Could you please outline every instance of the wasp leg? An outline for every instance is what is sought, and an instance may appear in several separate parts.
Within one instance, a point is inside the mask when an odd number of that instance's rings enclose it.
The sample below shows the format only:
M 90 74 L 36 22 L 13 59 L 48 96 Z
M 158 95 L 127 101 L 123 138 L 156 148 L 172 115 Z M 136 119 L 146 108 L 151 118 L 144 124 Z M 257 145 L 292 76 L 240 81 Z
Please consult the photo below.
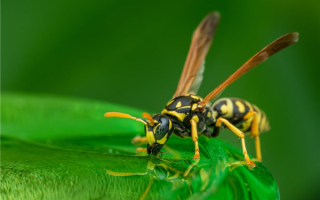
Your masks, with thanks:
M 262 161 L 261 150 L 260 139 L 259 135 L 260 135 L 258 127 L 257 113 L 254 111 L 249 111 L 243 118 L 244 120 L 253 117 L 253 120 L 251 128 L 251 133 L 255 138 L 256 154 L 257 159 L 260 161 Z
M 194 154 L 193 159 L 200 159 L 200 156 L 198 142 L 197 126 L 197 122 L 193 119 L 190 120 L 191 126 L 191 132 L 192 138 L 195 144 L 195 156 Z
M 245 137 L 244 133 L 237 128 L 228 121 L 228 120 L 221 117 L 219 117 L 216 123 L 216 127 L 220 127 L 222 123 L 223 123 L 233 132 L 240 138 L 241 138 L 243 153 L 247 164 L 251 166 L 251 167 L 255 167 L 256 166 L 254 162 L 251 161 L 247 153 L 245 142 L 244 136 Z
M 144 137 L 137 136 L 133 138 L 131 142 L 133 143 L 131 144 L 140 145 L 147 144 L 147 139 L 148 138 Z M 143 152 L 147 153 L 147 148 L 137 148 L 136 150 L 137 154 L 139 152 Z
M 131 141 L 132 144 L 139 144 L 144 145 L 142 144 L 147 144 L 147 138 L 145 137 L 135 136 L 137 137 L 134 137 Z
M 147 153 L 147 148 L 137 148 L 136 150 L 137 154 L 139 152 L 143 152 Z

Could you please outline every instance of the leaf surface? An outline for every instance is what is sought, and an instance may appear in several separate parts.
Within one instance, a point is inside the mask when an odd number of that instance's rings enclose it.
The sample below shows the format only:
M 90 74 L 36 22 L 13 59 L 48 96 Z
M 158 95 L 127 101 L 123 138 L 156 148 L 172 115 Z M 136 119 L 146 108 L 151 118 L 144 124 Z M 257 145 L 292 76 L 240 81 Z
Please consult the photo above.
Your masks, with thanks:
M 139 110 L 113 104 L 87 100 L 35 95 L 17 94 L 3 94 L 1 105 L 1 195 L 1 199 L 147 199 L 279 199 L 279 194 L 277 185 L 272 175 L 262 163 L 256 162 L 257 167 L 253 169 L 248 168 L 243 161 L 243 156 L 240 150 L 216 139 L 199 138 L 201 160 L 197 163 L 191 159 L 194 152 L 194 145 L 191 139 L 182 139 L 172 136 L 164 148 L 165 153 L 162 158 L 135 153 L 137 146 L 131 145 L 131 139 L 137 135 L 144 135 L 143 125 L 132 120 L 116 118 L 112 119 L 104 118 L 103 114 L 108 111 L 114 111 L 125 112 L 135 116 L 142 115 Z

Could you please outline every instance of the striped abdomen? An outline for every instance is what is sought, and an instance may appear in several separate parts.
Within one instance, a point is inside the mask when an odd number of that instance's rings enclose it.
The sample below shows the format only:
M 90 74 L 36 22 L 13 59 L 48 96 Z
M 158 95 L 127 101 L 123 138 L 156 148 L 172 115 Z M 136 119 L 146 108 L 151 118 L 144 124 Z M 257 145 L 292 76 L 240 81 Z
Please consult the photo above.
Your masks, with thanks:
M 269 123 L 265 113 L 256 106 L 244 100 L 236 98 L 221 98 L 223 99 L 219 99 L 212 105 L 215 118 L 217 119 L 220 117 L 222 117 L 226 119 L 241 130 L 243 132 L 250 132 L 251 130 L 252 123 L 253 119 L 253 117 L 250 118 L 246 120 L 243 120 L 243 118 L 248 112 L 254 110 L 257 114 L 257 118 L 258 128 L 260 133 L 267 131 L 270 129 Z

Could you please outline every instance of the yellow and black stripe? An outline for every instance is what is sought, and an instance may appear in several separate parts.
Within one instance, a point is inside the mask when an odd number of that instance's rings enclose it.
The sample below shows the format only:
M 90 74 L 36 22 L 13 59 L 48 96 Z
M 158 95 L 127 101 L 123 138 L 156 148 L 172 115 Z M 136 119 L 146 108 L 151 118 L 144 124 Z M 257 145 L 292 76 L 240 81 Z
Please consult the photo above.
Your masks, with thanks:
M 218 119 L 216 118 L 222 117 L 226 119 L 231 123 L 238 127 L 241 131 L 246 132 L 250 132 L 252 127 L 253 117 L 251 117 L 248 119 L 243 119 L 246 114 L 250 111 L 254 111 L 258 114 L 256 116 L 258 125 L 258 129 L 260 133 L 268 131 L 270 129 L 269 122 L 264 112 L 261 110 L 256 106 L 244 100 L 236 98 L 221 98 L 214 103 L 212 107 L 213 109 L 214 114 L 214 118 Z

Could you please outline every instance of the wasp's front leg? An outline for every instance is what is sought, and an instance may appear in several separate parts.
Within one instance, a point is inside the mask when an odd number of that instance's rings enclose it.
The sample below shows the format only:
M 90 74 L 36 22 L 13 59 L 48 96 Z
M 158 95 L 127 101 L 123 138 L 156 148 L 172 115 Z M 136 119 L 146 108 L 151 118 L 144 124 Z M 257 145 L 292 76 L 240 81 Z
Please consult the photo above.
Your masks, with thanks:
M 147 138 L 145 137 L 137 136 L 135 137 L 131 140 L 132 145 L 133 144 L 138 145 L 143 145 L 148 143 Z
M 199 151 L 198 140 L 197 128 L 197 124 L 196 120 L 192 119 L 190 120 L 191 126 L 191 132 L 192 138 L 195 144 L 195 156 L 194 154 L 193 159 L 200 159 L 200 155 Z
M 136 151 L 137 153 L 142 152 L 147 153 L 147 148 L 137 148 Z
M 144 145 L 148 143 L 147 140 L 147 138 L 145 137 L 135 136 L 137 137 L 134 137 L 131 141 L 132 144 L 137 145 Z M 137 153 L 142 152 L 148 153 L 147 152 L 147 148 L 137 148 L 136 151 Z

